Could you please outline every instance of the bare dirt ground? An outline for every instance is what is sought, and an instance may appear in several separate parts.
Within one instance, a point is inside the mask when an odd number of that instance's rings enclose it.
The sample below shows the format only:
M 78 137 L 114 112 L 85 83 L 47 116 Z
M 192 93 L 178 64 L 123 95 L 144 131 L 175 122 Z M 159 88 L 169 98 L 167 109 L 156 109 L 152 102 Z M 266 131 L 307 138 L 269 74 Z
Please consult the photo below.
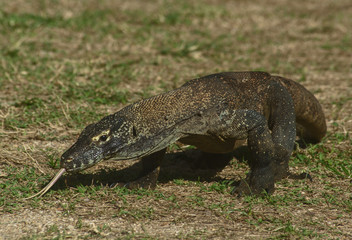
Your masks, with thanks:
M 352 5 L 351 0 L 277 1 L 270 0 L 260 1 L 92 1 L 16 1 L 0 1 L 0 239 L 224 239 L 352 239 L 352 152 L 351 148 L 352 118 Z M 105 186 L 113 181 L 131 179 L 134 171 L 122 170 L 135 162 L 108 160 L 74 177 L 65 178 L 41 199 L 23 200 L 44 186 L 55 173 L 59 157 L 75 140 L 84 126 L 137 100 L 172 89 L 195 77 L 223 71 L 241 71 L 262 70 L 298 81 L 313 93 L 322 105 L 327 118 L 328 134 L 321 144 L 296 149 L 292 157 L 291 172 L 310 172 L 314 181 L 285 179 L 277 183 L 275 193 L 271 196 L 238 198 L 230 194 L 232 180 L 239 180 L 248 169 L 246 163 L 235 159 L 215 176 L 204 170 L 192 170 L 193 152 L 180 145 L 171 146 L 156 190 L 131 191 L 121 188 L 111 189 Z

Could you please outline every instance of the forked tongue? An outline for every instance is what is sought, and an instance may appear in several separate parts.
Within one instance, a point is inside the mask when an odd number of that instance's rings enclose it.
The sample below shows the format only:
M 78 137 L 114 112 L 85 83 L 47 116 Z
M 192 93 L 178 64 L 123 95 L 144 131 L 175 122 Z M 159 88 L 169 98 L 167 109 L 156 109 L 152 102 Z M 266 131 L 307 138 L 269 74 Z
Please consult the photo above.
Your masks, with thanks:
M 61 168 L 60 170 L 55 176 L 49 183 L 47 186 L 46 186 L 40 191 L 34 195 L 33 195 L 29 197 L 23 199 L 29 199 L 33 198 L 37 196 L 41 197 L 42 196 L 54 185 L 63 174 L 66 171 L 65 168 Z

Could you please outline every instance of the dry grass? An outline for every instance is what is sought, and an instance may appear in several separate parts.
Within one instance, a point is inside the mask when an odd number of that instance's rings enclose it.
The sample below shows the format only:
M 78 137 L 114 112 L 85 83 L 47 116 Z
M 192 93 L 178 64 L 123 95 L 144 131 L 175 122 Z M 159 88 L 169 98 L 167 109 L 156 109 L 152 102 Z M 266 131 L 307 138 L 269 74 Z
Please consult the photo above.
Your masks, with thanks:
M 9 239 L 119 238 L 128 239 L 298 239 L 302 238 L 331 239 L 352 239 L 351 146 L 352 118 L 352 34 L 352 4 L 350 0 L 278 1 L 142 1 L 30 1 L 0 1 L 0 238 Z M 263 70 L 299 81 L 316 95 L 325 110 L 328 126 L 328 135 L 321 144 L 297 150 L 292 158 L 291 171 L 300 173 L 306 170 L 313 175 L 314 181 L 284 180 L 276 184 L 277 190 L 273 196 L 236 198 L 230 194 L 229 181 L 239 179 L 247 169 L 245 164 L 234 161 L 213 178 L 201 171 L 194 174 L 189 167 L 189 157 L 183 154 L 170 154 L 163 168 L 160 183 L 155 191 L 130 191 L 121 188 L 109 189 L 103 185 L 112 181 L 111 176 L 121 179 L 127 174 L 122 169 L 132 163 L 108 161 L 92 168 L 75 178 L 67 178 L 67 187 L 63 181 L 43 198 L 26 201 L 21 199 L 37 191 L 56 171 L 57 161 L 63 151 L 70 146 L 84 126 L 136 100 L 174 88 L 195 77 L 221 71 L 239 71 L 243 70 Z

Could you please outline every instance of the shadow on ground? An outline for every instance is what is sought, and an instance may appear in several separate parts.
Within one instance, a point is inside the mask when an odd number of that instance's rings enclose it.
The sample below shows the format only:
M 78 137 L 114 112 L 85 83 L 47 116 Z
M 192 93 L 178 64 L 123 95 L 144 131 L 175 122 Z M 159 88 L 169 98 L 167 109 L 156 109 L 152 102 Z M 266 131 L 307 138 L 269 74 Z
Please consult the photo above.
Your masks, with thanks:
M 174 180 L 175 179 L 182 179 L 190 181 L 202 181 L 209 182 L 226 180 L 216 175 L 227 166 L 234 157 L 242 162 L 251 158 L 247 147 L 243 146 L 228 154 L 204 154 L 200 151 L 195 149 L 191 149 L 181 152 L 171 153 L 167 153 L 161 166 L 160 173 L 158 180 L 159 183 L 166 183 Z M 142 163 L 139 161 L 134 164 L 122 169 L 101 169 L 100 171 L 92 173 L 75 173 L 69 174 L 60 179 L 59 180 L 52 189 L 54 190 L 63 189 L 69 187 L 76 187 L 80 185 L 87 186 L 93 185 L 96 186 L 110 186 L 119 183 L 125 183 L 137 179 L 142 169 Z M 239 184 L 237 180 L 234 184 L 235 185 Z

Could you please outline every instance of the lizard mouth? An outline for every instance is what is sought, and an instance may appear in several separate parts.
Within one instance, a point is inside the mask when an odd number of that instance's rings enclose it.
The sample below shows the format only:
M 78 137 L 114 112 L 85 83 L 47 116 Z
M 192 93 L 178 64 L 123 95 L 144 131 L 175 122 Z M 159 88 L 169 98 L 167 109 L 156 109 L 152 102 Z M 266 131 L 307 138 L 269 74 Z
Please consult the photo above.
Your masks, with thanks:
M 82 170 L 90 167 L 103 160 L 105 160 L 113 158 L 114 157 L 105 157 L 100 160 L 90 165 L 82 165 L 78 168 L 74 167 L 75 166 L 73 163 L 73 168 L 69 168 L 66 166 L 62 166 L 62 167 L 59 171 L 54 177 L 42 190 L 35 194 L 29 197 L 28 197 L 24 199 L 29 199 L 39 196 L 37 197 L 42 197 L 45 193 L 49 191 L 52 186 L 58 181 L 65 172 L 69 172 L 70 173 Z M 123 159 L 129 160 L 144 157 L 142 156 L 149 155 L 151 151 L 152 153 L 154 149 L 151 149 L 151 150 L 139 156 L 129 158 L 125 158 Z M 74 159 L 70 158 L 65 160 L 66 163 L 72 163 Z

